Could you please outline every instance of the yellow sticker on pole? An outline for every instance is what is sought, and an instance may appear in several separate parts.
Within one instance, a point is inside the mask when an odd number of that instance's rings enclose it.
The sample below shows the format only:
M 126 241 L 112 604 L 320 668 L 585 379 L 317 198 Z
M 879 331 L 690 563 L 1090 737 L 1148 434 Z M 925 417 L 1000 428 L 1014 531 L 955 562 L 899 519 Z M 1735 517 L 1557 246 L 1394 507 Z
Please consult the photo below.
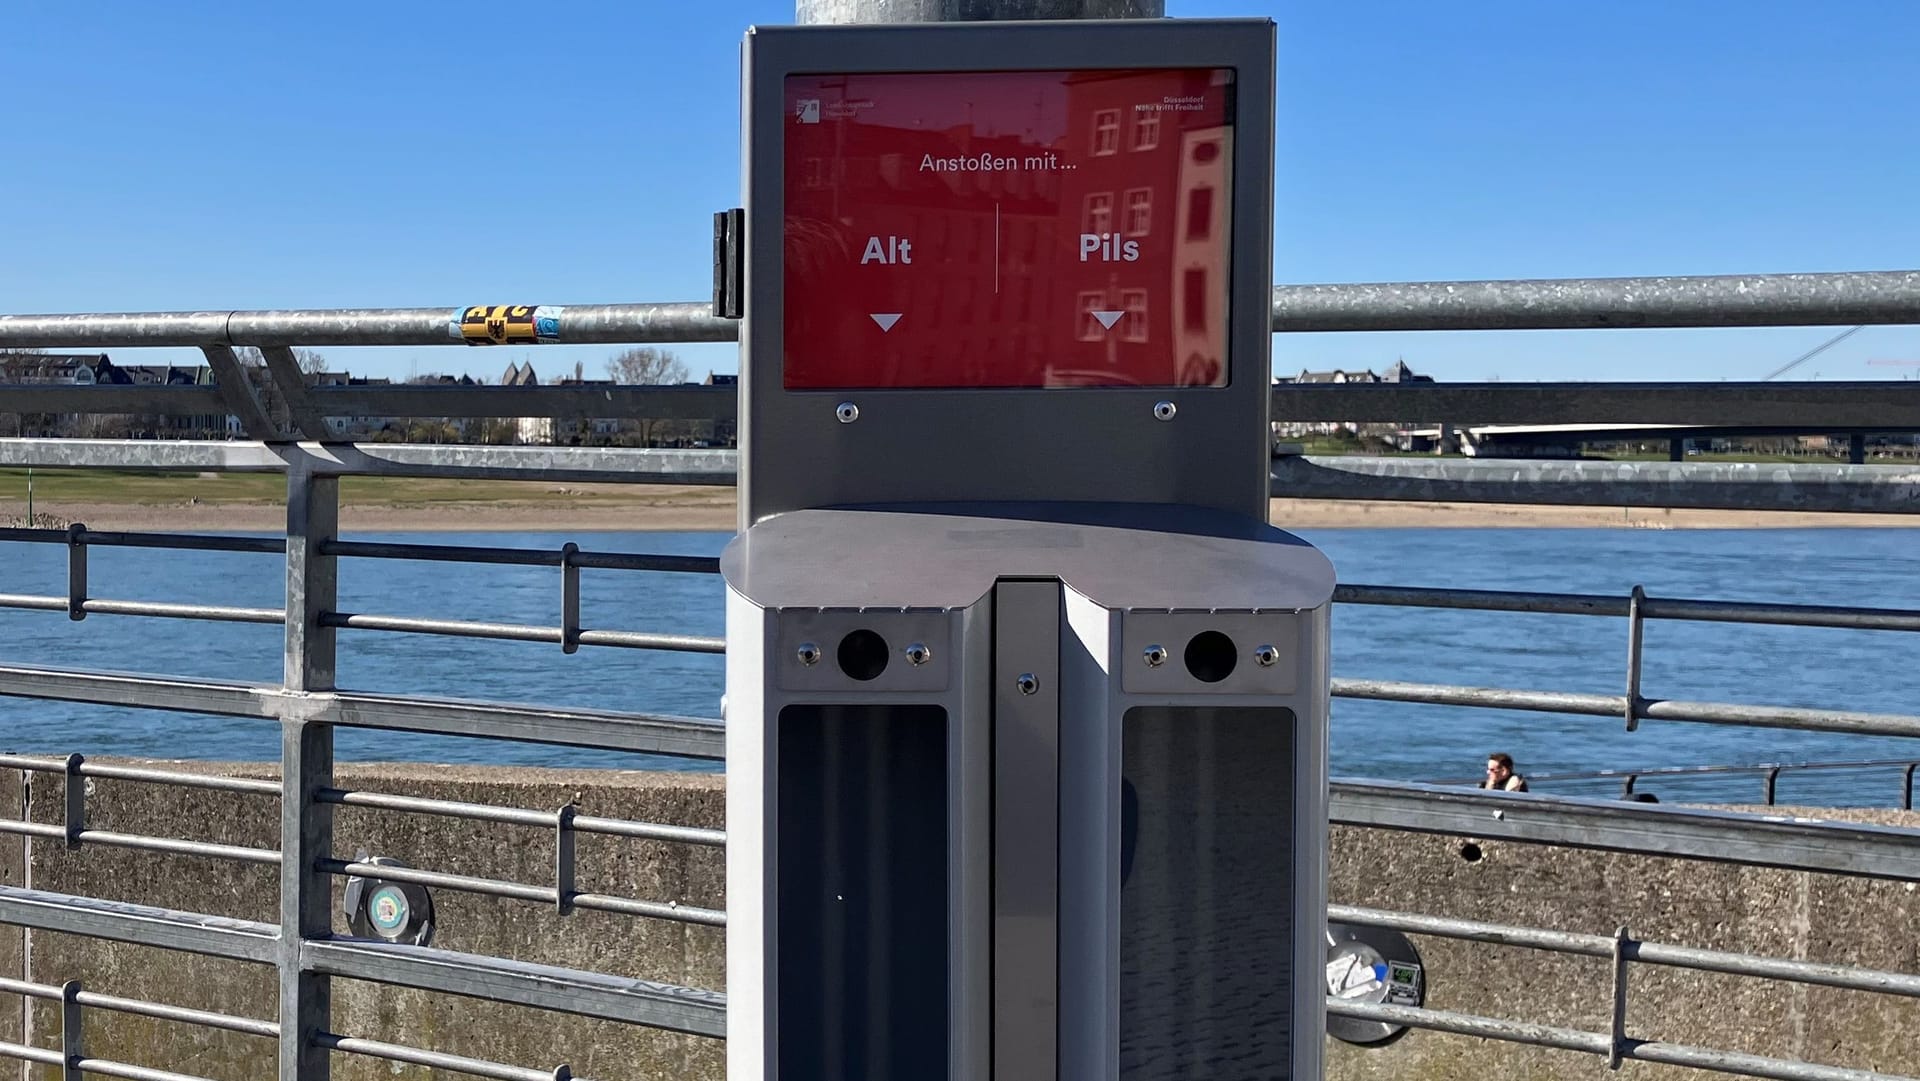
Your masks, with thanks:
M 449 330 L 470 345 L 529 344 L 557 341 L 559 337 L 559 317 L 563 309 L 551 306 L 503 305 L 477 305 L 457 311 Z

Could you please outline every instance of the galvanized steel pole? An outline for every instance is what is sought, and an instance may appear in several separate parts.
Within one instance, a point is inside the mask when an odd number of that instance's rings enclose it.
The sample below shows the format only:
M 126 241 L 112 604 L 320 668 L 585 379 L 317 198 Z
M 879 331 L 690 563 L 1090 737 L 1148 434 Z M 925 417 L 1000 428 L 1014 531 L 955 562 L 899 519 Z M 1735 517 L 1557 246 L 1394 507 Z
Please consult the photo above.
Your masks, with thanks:
M 1164 17 L 1164 0 L 796 0 L 796 21 L 803 24 L 898 23 L 1010 20 L 1060 20 Z

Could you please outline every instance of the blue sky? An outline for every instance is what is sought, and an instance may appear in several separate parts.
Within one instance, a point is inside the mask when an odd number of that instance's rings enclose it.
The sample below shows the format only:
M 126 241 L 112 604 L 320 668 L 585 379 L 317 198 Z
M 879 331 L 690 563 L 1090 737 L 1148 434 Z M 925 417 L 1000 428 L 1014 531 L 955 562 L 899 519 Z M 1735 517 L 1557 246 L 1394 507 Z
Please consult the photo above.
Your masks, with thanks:
M 704 300 L 710 288 L 710 212 L 738 203 L 738 41 L 747 24 L 792 21 L 788 0 L 714 3 L 268 5 L 107 3 L 15 5 L 0 43 L 0 114 L 9 136 L 0 185 L 0 312 Z M 1280 25 L 1275 280 L 1308 282 L 1889 269 L 1920 267 L 1920 5 L 1907 0 L 1614 2 L 1168 2 L 1172 16 L 1271 15 Z M 1834 334 L 1824 327 L 1774 330 L 1280 335 L 1275 367 L 1382 367 L 1399 357 L 1444 379 L 1755 379 Z M 600 364 L 608 348 L 328 350 L 334 367 L 390 376 L 434 370 L 492 376 L 529 355 L 543 372 Z M 1920 359 L 1920 328 L 1869 328 L 1796 371 L 1790 378 L 1913 378 L 1920 369 L 1866 362 Z M 731 345 L 680 348 L 696 376 L 736 367 Z

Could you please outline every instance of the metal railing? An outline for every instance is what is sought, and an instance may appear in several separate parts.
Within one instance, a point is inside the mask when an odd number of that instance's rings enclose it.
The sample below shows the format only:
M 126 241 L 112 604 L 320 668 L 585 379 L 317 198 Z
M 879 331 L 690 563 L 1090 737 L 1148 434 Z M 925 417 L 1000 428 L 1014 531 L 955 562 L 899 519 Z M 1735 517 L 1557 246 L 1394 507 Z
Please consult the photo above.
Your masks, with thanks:
M 111 615 L 283 625 L 285 677 L 276 684 L 0 664 L 0 695 L 268 720 L 282 729 L 281 779 L 270 783 L 52 758 L 6 757 L 0 765 L 63 777 L 65 820 L 0 822 L 0 831 L 81 849 L 97 843 L 278 866 L 278 923 L 253 922 L 0 886 L 0 922 L 271 965 L 278 971 L 277 1022 L 240 1018 L 15 980 L 0 989 L 62 1003 L 66 1034 L 61 1051 L 0 1043 L 0 1056 L 118 1077 L 184 1077 L 85 1056 L 78 1011 L 123 1009 L 277 1040 L 282 1078 L 323 1079 L 334 1051 L 491 1077 L 556 1078 L 569 1076 L 330 1032 L 330 979 L 367 980 L 711 1037 L 724 1035 L 725 998 L 716 992 L 335 935 L 329 905 L 333 877 L 365 873 L 570 911 L 590 909 L 718 927 L 724 914 L 677 901 L 613 897 L 575 890 L 571 839 L 580 832 L 710 847 L 725 843 L 721 831 L 353 790 L 335 784 L 332 738 L 338 725 L 719 759 L 722 729 L 711 719 L 351 691 L 334 685 L 336 639 L 341 630 L 443 634 L 579 646 L 719 652 L 723 641 L 662 631 L 580 626 L 579 568 L 711 574 L 711 559 L 342 540 L 338 535 L 338 478 L 347 474 L 728 484 L 735 468 L 729 452 L 340 444 L 325 441 L 324 418 L 343 414 L 727 416 L 731 394 L 703 388 L 593 388 L 592 398 L 548 388 L 337 390 L 305 387 L 289 352 L 294 344 L 457 344 L 442 309 L 0 317 L 0 347 L 189 345 L 203 349 L 220 378 L 212 396 L 143 388 L 0 387 L 0 411 L 204 412 L 215 402 L 244 422 L 252 441 L 221 444 L 0 439 L 0 465 L 284 473 L 289 521 L 284 539 L 65 530 L 3 530 L 0 540 L 68 547 L 67 595 L 0 594 L 0 607 L 62 613 L 75 620 Z M 1801 325 L 1920 322 L 1920 272 L 1734 278 L 1287 287 L 1275 292 L 1275 330 L 1488 329 L 1530 327 Z M 1920 882 L 1920 831 L 1345 779 L 1331 787 L 1334 823 Z M 1276 495 L 1914 512 L 1920 475 L 1895 467 L 1300 459 L 1276 463 Z M 1620 696 L 1337 678 L 1336 696 L 1616 718 L 1630 730 L 1643 720 L 1920 737 L 1920 716 L 1651 698 L 1640 687 L 1641 628 L 1653 619 L 1916 631 L 1920 611 L 1647 597 L 1346 585 L 1335 603 L 1551 613 L 1626 619 L 1626 667 Z M 1613 414 L 1647 422 L 1780 423 L 1866 429 L 1920 427 L 1920 387 L 1878 383 L 1782 387 L 1735 384 L 1277 388 L 1275 411 L 1292 419 L 1379 419 L 1469 411 L 1478 422 L 1553 421 Z M 559 569 L 555 625 L 500 624 L 339 610 L 336 563 L 346 557 L 551 566 Z M 516 882 L 342 860 L 333 852 L 332 809 L 342 805 L 553 830 L 559 857 L 552 882 Z M 1912 995 L 1915 976 L 1636 941 L 1335 906 L 1335 918 L 1432 935 L 1614 957 L 1617 972 L 1633 961 Z M 275 554 L 286 561 L 286 602 L 273 609 L 93 598 L 88 588 L 87 550 L 112 546 Z M 280 797 L 280 843 L 274 851 L 88 828 L 84 792 L 89 775 Z M 1880 1074 L 1627 1038 L 1625 979 L 1617 979 L 1611 1033 L 1590 1033 L 1443 1011 L 1329 1001 L 1336 1014 L 1647 1061 L 1790 1079 L 1867 1078 Z M 567 307 L 563 342 L 728 340 L 735 327 L 690 304 Z M 232 348 L 259 345 L 292 423 L 279 428 L 241 372 Z
M 1532 790 L 1579 792 L 1587 787 L 1614 786 L 1623 798 L 1640 795 L 1639 785 L 1645 780 L 1677 785 L 1683 792 L 1700 789 L 1701 783 L 1727 778 L 1753 778 L 1759 781 L 1759 803 L 1770 807 L 1779 801 L 1778 784 L 1781 777 L 1799 774 L 1848 773 L 1890 774 L 1894 781 L 1888 805 L 1904 810 L 1913 810 L 1915 772 L 1920 772 L 1920 759 L 1881 759 L 1866 760 L 1746 764 L 1693 765 L 1530 773 L 1525 776 Z M 1453 778 L 1436 779 L 1436 784 L 1475 784 L 1479 778 Z

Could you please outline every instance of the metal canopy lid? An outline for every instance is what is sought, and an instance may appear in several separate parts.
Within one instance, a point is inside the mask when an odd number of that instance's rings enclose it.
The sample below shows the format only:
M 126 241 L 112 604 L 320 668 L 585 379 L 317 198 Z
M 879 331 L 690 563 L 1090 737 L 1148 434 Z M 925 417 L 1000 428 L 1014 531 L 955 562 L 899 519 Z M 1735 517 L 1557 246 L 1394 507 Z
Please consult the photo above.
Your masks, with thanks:
M 1308 610 L 1329 603 L 1334 585 L 1334 568 L 1322 552 L 1284 530 L 1218 510 L 1157 504 L 1047 503 L 890 504 L 794 511 L 769 517 L 734 538 L 721 557 L 722 572 L 735 590 L 765 608 L 955 608 L 974 604 L 1002 578 L 1057 578 L 1103 607 L 1169 610 Z

